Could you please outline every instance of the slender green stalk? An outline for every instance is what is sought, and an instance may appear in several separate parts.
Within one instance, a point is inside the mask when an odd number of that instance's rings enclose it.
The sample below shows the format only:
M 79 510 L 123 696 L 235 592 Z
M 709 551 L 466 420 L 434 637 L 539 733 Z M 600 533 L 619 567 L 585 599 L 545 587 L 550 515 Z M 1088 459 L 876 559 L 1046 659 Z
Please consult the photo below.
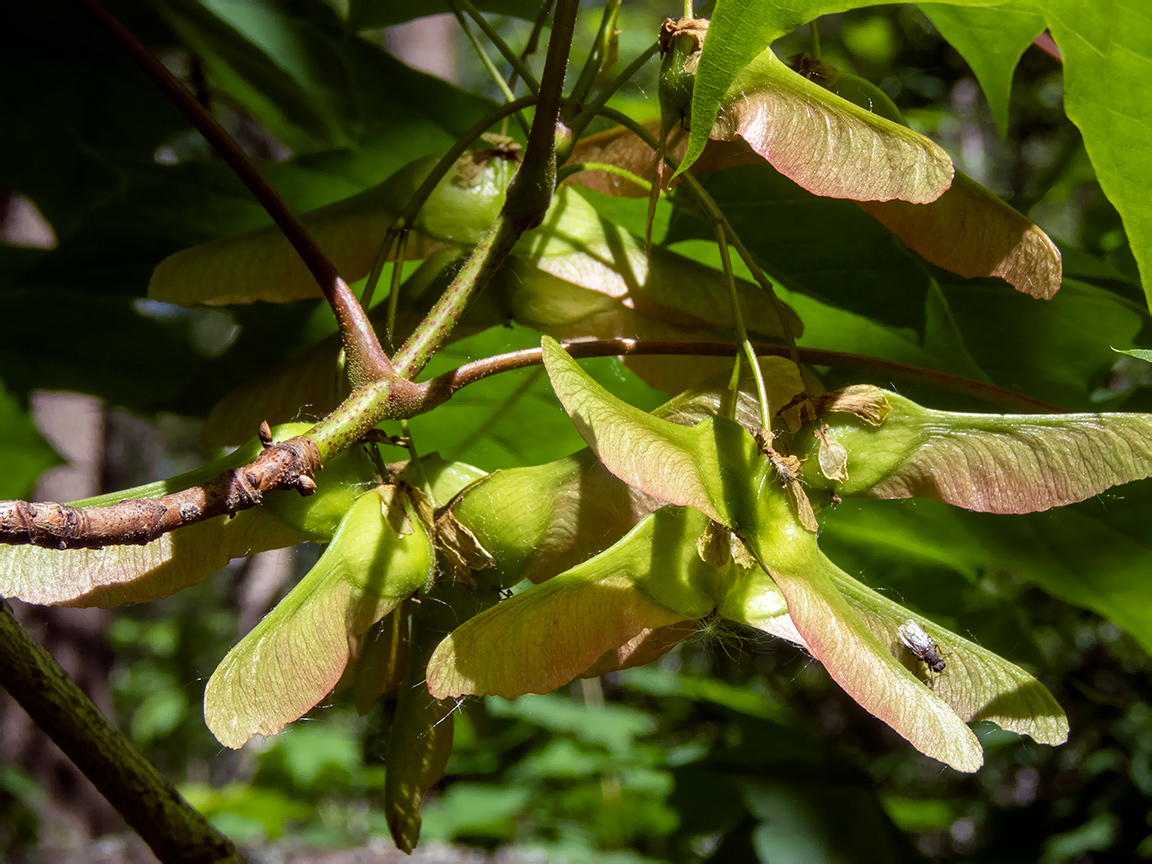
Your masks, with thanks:
M 821 50 L 818 25 L 816 20 L 812 20 L 809 25 L 812 49 L 811 52 L 814 60 L 819 61 L 821 54 Z
M 755 279 L 774 301 L 780 320 L 781 326 L 794 363 L 799 364 L 799 356 L 791 326 L 785 313 L 786 308 L 776 295 L 772 280 L 767 277 L 756 260 L 745 246 L 730 224 L 726 222 L 725 225 L 728 238 Z M 777 274 L 773 274 L 773 279 L 787 286 L 788 282 Z M 714 200 L 708 195 L 709 200 L 716 206 Z M 693 183 L 699 186 L 698 182 L 691 178 Z
M 479 121 L 459 138 L 440 160 L 414 194 L 403 211 L 394 221 L 385 234 L 364 288 L 362 305 L 367 306 L 370 302 L 388 259 L 388 254 L 400 233 L 412 226 L 419 212 L 440 181 L 445 177 L 462 154 L 492 126 L 513 113 L 536 103 L 536 96 L 526 96 L 496 108 Z
M 424 469 L 408 419 L 404 418 L 399 421 L 404 442 L 408 453 L 410 470 L 415 474 L 416 484 L 425 493 L 435 506 L 443 502 L 436 502 L 432 493 L 432 487 Z
M 537 52 L 540 35 L 546 23 L 553 4 L 553 0 L 545 0 L 540 6 L 530 34 L 519 56 L 522 64 L 526 64 L 528 58 Z M 514 90 L 518 77 L 517 70 L 514 68 L 509 76 L 509 84 Z M 501 125 L 501 134 L 507 134 L 507 119 L 505 118 Z
M 398 305 L 403 273 L 403 266 L 406 259 L 408 239 L 411 233 L 407 230 L 403 230 L 397 241 L 397 252 L 393 265 L 387 311 L 386 332 L 390 347 L 394 353 L 395 347 L 392 343 L 394 338 Z
M 425 318 L 393 358 L 395 368 L 401 376 L 412 379 L 421 371 L 431 357 L 444 343 L 462 316 L 467 304 L 475 293 L 487 283 L 504 262 L 523 231 L 518 231 L 506 212 L 502 210 L 460 270 Z
M 728 238 L 755 279 L 774 304 L 786 342 L 790 349 L 793 361 L 799 366 L 799 358 L 796 352 L 795 338 L 788 321 L 787 308 L 779 299 L 772 282 L 744 245 L 734 230 L 724 217 L 721 208 L 692 174 L 683 174 L 682 179 L 697 199 L 709 219 L 722 221 Z M 659 142 L 640 124 L 620 112 L 606 106 L 600 109 L 600 113 L 628 128 L 655 151 L 660 152 Z M 678 166 L 678 162 L 666 154 L 665 159 L 674 172 Z M 787 287 L 788 279 L 774 273 L 771 277 Z
M 563 83 L 579 0 L 559 0 L 557 7 L 536 108 L 523 162 L 510 183 L 504 206 L 463 267 L 426 317 L 395 357 L 395 366 L 399 374 L 410 379 L 414 378 L 444 342 L 459 320 L 472 296 L 486 284 L 503 263 L 522 234 L 542 222 L 556 187 L 556 142 Z
M 642 52 L 615 78 L 598 91 L 594 99 L 582 108 L 579 114 L 572 118 L 570 124 L 574 139 L 581 137 L 583 131 L 592 120 L 601 113 L 601 109 L 620 88 L 634 77 L 639 70 L 647 63 L 658 50 L 659 46 L 657 42 L 653 42 L 649 47 Z
M 568 165 L 559 170 L 557 177 L 557 186 L 573 175 L 587 171 L 599 171 L 619 176 L 645 190 L 651 190 L 652 184 L 643 178 L 624 168 L 608 163 L 587 162 Z
M 568 98 L 575 103 L 582 103 L 587 97 L 601 72 L 606 59 L 610 56 L 612 44 L 615 38 L 615 28 L 621 3 L 621 0 L 608 0 L 605 5 L 599 28 L 579 77 Z
M 534 54 L 537 49 L 540 35 L 548 19 L 548 16 L 553 4 L 553 0 L 546 0 L 540 6 L 537 16 L 534 22 L 532 30 L 523 50 L 520 55 L 520 59 L 523 64 L 528 57 Z M 513 87 L 517 79 L 517 72 L 513 69 L 509 82 Z
M 721 259 L 725 283 L 728 288 L 734 324 L 738 341 L 748 362 L 758 396 L 761 415 L 761 425 L 766 434 L 770 434 L 771 426 L 771 414 L 765 385 L 761 369 L 747 332 L 736 288 L 735 279 L 730 260 L 724 221 L 713 219 L 713 226 Z M 733 375 L 735 385 L 733 390 L 734 402 L 738 394 L 740 374 L 740 355 L 737 354 Z
M 455 0 L 449 0 L 449 4 L 465 35 L 473 47 L 476 54 L 504 96 L 506 103 L 514 102 L 516 98 L 510 84 L 496 67 L 484 47 L 480 44 Z M 529 126 L 521 112 L 516 112 L 514 116 L 527 137 Z
M 487 21 L 469 0 L 455 0 L 463 11 L 479 26 L 485 36 L 500 52 L 510 64 L 515 72 L 525 83 L 532 94 L 537 94 L 541 86 L 520 58 Z

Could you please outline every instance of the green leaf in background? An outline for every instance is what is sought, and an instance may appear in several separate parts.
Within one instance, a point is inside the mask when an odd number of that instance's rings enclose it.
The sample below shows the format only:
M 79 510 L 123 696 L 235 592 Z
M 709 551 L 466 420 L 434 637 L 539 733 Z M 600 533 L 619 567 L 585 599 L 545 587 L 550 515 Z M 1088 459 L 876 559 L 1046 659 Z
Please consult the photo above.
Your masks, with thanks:
M 304 29 L 275 6 L 179 0 L 152 4 L 201 61 L 209 84 L 230 94 L 266 124 L 268 129 L 293 150 L 310 150 L 343 147 L 351 144 L 350 130 L 343 127 L 341 114 L 346 113 L 347 89 L 337 77 L 344 71 L 318 50 L 323 43 L 320 26 Z
M 256 786 L 249 782 L 234 782 L 220 788 L 207 783 L 186 783 L 181 785 L 180 792 L 191 804 L 212 821 L 212 825 L 235 841 L 259 841 L 282 836 L 292 821 L 305 819 L 314 812 L 314 806 L 287 792 Z
M 692 97 L 692 123 L 688 149 L 680 164 L 678 173 L 687 169 L 703 151 L 723 97 L 742 70 L 762 51 L 778 38 L 823 15 L 873 5 L 869 0 L 719 0 L 714 11 L 701 57 Z M 957 5 L 996 6 L 1004 0 L 945 0 Z
M 428 841 L 448 842 L 460 837 L 510 839 L 516 835 L 517 819 L 528 807 L 533 797 L 533 789 L 506 783 L 492 783 L 458 782 L 451 785 L 444 794 L 429 804 L 423 813 L 422 836 Z
M 31 198 L 61 240 L 89 218 L 92 209 L 118 191 L 119 169 L 124 162 L 150 162 L 158 144 L 187 125 L 179 111 L 105 37 L 96 38 L 91 19 L 81 7 L 64 4 L 21 3 L 5 9 L 5 43 L 0 55 L 0 79 L 10 82 L 36 81 L 37 87 L 6 87 L 4 102 L 4 134 L 0 136 L 0 185 Z M 126 23 L 146 39 L 157 36 L 153 21 L 147 25 L 125 8 Z
M 1031 0 L 1043 13 L 1053 36 L 1065 58 L 1065 110 L 1069 119 L 1079 128 L 1102 189 L 1119 212 L 1142 276 L 1146 296 L 1152 306 L 1152 106 L 1143 83 L 1152 80 L 1152 19 L 1143 0 Z
M 861 315 L 886 324 L 923 331 L 925 300 L 932 284 L 922 260 L 853 202 L 814 196 L 766 164 L 719 171 L 702 181 L 733 227 L 760 264 L 787 279 L 786 288 L 803 291 L 841 310 Z M 713 228 L 702 217 L 680 210 L 673 215 L 666 242 L 671 244 L 693 239 L 714 240 Z
M 492 698 L 486 700 L 490 713 L 497 717 L 518 718 L 557 732 L 570 733 L 582 741 L 622 753 L 635 746 L 637 739 L 651 732 L 654 726 L 652 717 L 646 713 L 627 706 L 617 705 L 587 706 L 573 701 L 558 694 L 547 694 L 514 701 Z
M 715 678 L 698 676 L 649 665 L 635 667 L 622 671 L 619 675 L 619 681 L 624 688 L 660 697 L 677 696 L 687 699 L 707 702 L 754 717 L 780 722 L 784 722 L 786 711 L 776 695 L 761 685 L 748 688 L 737 687 Z
M 1143 325 L 1143 317 L 1131 304 L 1110 291 L 1066 278 L 1060 291 L 1054 299 L 1042 303 L 1004 289 L 1003 283 L 991 279 L 959 280 L 941 273 L 941 285 L 956 324 L 973 359 L 996 384 L 1037 397 L 1070 410 L 1083 411 L 1096 409 L 1089 397 L 1103 382 L 1117 359 L 1110 345 L 1132 344 Z
M 0 382 L 0 464 L 6 467 L 0 478 L 0 499 L 23 499 L 29 495 L 38 476 L 45 470 L 62 461 L 54 449 L 39 433 L 31 417 L 15 399 L 7 393 Z
M 884 573 L 886 560 L 920 562 L 952 570 L 972 579 L 984 572 L 1009 571 L 1066 602 L 1096 611 L 1133 635 L 1147 650 L 1152 649 L 1152 601 L 1148 596 L 1147 575 L 1152 567 L 1152 551 L 1145 528 L 1150 496 L 1138 487 L 1123 497 L 1109 496 L 1042 513 L 1019 516 L 999 516 L 967 512 L 932 501 L 900 502 L 845 502 L 828 515 L 826 524 L 829 548 L 853 547 L 870 558 L 876 573 Z
M 179 4 L 155 3 L 193 52 L 204 60 L 210 82 L 238 101 L 292 149 L 303 153 L 349 146 L 371 146 L 387 135 L 389 145 L 376 154 L 396 167 L 437 147 L 418 122 L 402 136 L 390 136 L 398 124 L 413 121 L 416 115 L 431 119 L 444 129 L 462 131 L 476 119 L 475 108 L 485 103 L 432 77 L 413 70 L 391 57 L 378 45 L 349 32 L 332 7 L 321 0 L 279 0 L 258 4 L 182 0 Z
M 940 3 L 922 4 L 921 9 L 943 36 L 966 60 L 980 83 L 1001 136 L 1006 137 L 1008 132 L 1009 106 L 1013 74 L 1022 54 L 1045 27 L 1044 17 L 1024 1 L 1004 4 L 994 8 L 968 7 Z

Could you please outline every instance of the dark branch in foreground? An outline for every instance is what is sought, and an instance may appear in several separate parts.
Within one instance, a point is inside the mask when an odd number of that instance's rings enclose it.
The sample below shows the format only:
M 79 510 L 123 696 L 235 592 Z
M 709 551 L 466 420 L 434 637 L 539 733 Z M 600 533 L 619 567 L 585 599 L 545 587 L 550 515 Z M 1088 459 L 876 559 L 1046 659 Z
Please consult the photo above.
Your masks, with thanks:
M 268 213 L 307 266 L 334 312 L 349 360 L 350 376 L 355 384 L 392 375 L 392 365 L 380 344 L 366 314 L 347 284 L 304 226 L 264 178 L 233 138 L 160 61 L 97 0 L 79 0 L 112 39 L 181 111 L 242 181 Z
M 305 495 L 315 490 L 314 473 L 322 467 L 319 446 L 307 435 L 273 444 L 265 424 L 260 435 L 266 449 L 249 465 L 221 474 L 211 482 L 156 499 L 130 499 L 110 505 L 80 508 L 51 503 L 0 502 L 0 543 L 15 545 L 33 544 L 49 548 L 89 548 L 147 543 L 176 528 L 257 506 L 266 491 L 294 489 Z M 800 348 L 800 356 L 805 363 L 846 367 L 894 378 L 925 383 L 987 400 L 1008 409 L 1032 413 L 1066 413 L 1062 408 L 1007 389 L 944 372 L 870 357 L 818 349 Z M 408 384 L 401 404 L 387 419 L 400 419 L 428 412 L 467 385 L 487 377 L 541 363 L 540 348 L 501 355 L 465 365 L 421 384 Z M 733 356 L 741 346 L 726 342 L 642 341 L 631 339 L 579 340 L 562 344 L 574 358 L 628 355 L 674 355 Z M 788 347 L 760 343 L 754 345 L 757 355 L 789 356 Z
M 213 862 L 243 862 L 230 841 L 211 827 L 201 814 L 189 805 L 165 777 L 115 728 L 46 650 L 15 620 L 7 603 L 0 601 L 0 682 L 35 722 L 88 778 L 154 852 L 160 861 L 184 864 L 209 864 Z

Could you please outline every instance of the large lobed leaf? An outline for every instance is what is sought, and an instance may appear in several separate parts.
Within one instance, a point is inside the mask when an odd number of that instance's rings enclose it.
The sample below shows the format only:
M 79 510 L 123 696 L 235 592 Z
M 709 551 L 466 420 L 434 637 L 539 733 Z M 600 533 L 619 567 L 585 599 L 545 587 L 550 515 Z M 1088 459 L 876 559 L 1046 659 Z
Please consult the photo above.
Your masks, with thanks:
M 847 481 L 837 488 L 840 494 L 887 498 L 926 497 L 982 512 L 1009 514 L 1035 512 L 1084 500 L 1113 486 L 1152 476 L 1152 416 L 1139 414 L 989 415 L 946 412 L 924 408 L 898 395 L 862 385 L 851 390 L 881 394 L 892 409 L 880 425 L 873 426 L 840 413 L 825 416 L 831 424 L 827 439 L 848 449 Z
M 1141 273 L 1146 297 L 1152 302 L 1152 171 L 1152 107 L 1143 84 L 1152 78 L 1152 17 L 1144 0 L 1030 0 L 1030 4 L 1042 11 L 1049 28 L 1064 56 L 1065 108 L 1068 117 L 1079 129 L 1102 189 L 1119 212 Z
M 994 119 L 1002 137 L 1008 134 L 1008 114 L 1013 73 L 1023 53 L 1046 27 L 1043 16 L 1036 10 L 1022 3 L 1008 3 L 992 8 L 954 6 L 936 3 L 922 5 L 922 10 L 948 42 L 962 55 L 974 72 L 985 94 Z
M 361 634 L 430 578 L 434 562 L 432 543 L 403 487 L 383 487 L 365 492 L 348 511 L 324 554 L 300 583 L 229 652 L 209 680 L 205 693 L 205 720 L 210 730 L 226 747 L 239 748 L 255 734 L 271 735 L 309 710 L 330 692 L 342 675 L 349 659 L 349 638 Z

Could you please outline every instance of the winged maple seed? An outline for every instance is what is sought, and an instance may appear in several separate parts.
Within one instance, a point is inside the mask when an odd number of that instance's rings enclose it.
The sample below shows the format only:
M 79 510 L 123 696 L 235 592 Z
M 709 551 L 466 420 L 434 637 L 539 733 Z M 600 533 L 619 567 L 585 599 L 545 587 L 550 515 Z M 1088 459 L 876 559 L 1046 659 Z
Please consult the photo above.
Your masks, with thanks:
M 803 644 L 852 698 L 927 754 L 965 772 L 983 764 L 982 747 L 966 723 L 983 719 L 1051 745 L 1067 740 L 1067 718 L 1050 693 L 1031 674 L 969 640 L 911 617 L 910 611 L 849 576 L 823 554 L 793 492 L 812 489 L 822 501 L 836 496 L 901 497 L 917 494 L 992 512 L 1034 512 L 1152 474 L 1152 415 L 1064 415 L 1012 417 L 941 412 L 925 409 L 893 393 L 862 385 L 814 398 L 807 421 L 820 430 L 777 431 L 769 447 L 749 429 L 723 417 L 702 416 L 690 427 L 671 423 L 621 402 L 595 383 L 557 344 L 545 339 L 544 358 L 554 389 L 586 441 L 612 475 L 647 496 L 680 506 L 658 508 L 611 547 L 465 623 L 440 645 L 427 669 L 434 695 L 543 692 L 570 680 L 640 633 L 715 614 Z M 726 527 L 747 551 L 752 568 L 729 567 L 711 522 Z M 949 670 L 931 689 L 899 659 L 905 647 L 936 672 Z M 833 458 L 801 460 L 823 446 Z M 523 651 L 508 651 L 508 639 L 520 641 Z

